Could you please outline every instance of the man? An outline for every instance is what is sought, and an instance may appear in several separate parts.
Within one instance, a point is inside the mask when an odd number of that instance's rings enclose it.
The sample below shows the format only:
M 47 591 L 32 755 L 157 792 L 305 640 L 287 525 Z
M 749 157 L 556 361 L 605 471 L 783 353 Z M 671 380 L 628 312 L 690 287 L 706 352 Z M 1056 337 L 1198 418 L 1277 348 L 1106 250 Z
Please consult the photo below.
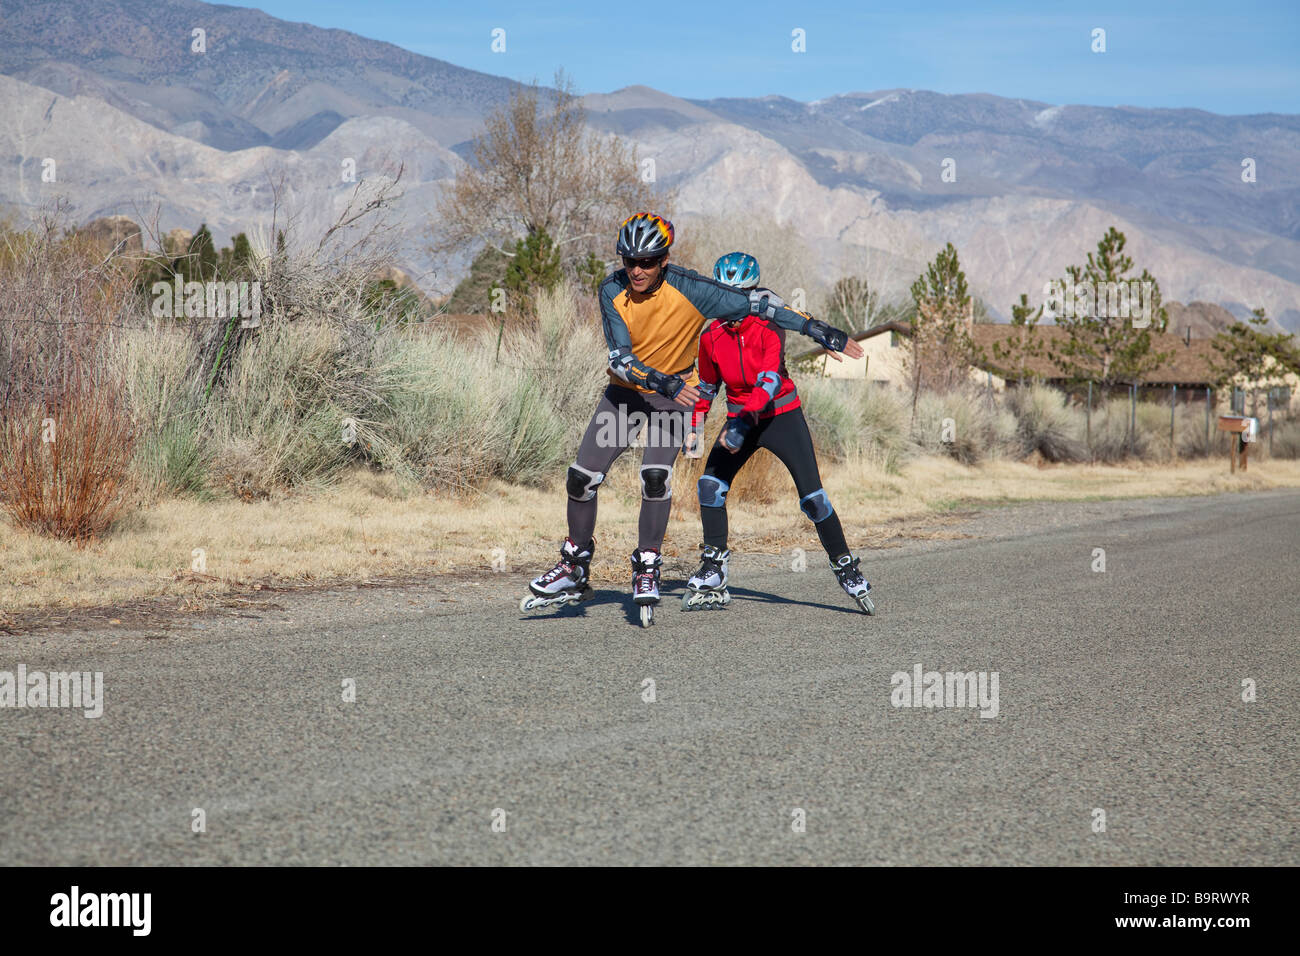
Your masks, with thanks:
M 759 315 L 778 326 L 805 334 L 827 349 L 860 358 L 863 349 L 844 332 L 788 307 L 771 291 L 745 292 L 668 263 L 674 232 L 671 222 L 647 211 L 627 218 L 620 228 L 616 248 L 624 267 L 608 276 L 598 289 L 603 329 L 608 348 L 610 382 L 585 433 L 566 480 L 569 535 L 561 546 L 559 563 L 530 582 L 531 595 L 520 602 L 522 610 L 579 600 L 589 589 L 589 565 L 593 554 L 598 490 L 612 464 L 635 439 L 644 422 L 646 446 L 640 471 L 642 496 L 637 548 L 632 555 L 634 601 L 640 606 L 643 627 L 653 623 L 653 607 L 659 600 L 662 543 L 670 514 L 672 467 L 687 432 L 685 416 L 701 397 L 694 368 L 701 329 L 709 318 Z

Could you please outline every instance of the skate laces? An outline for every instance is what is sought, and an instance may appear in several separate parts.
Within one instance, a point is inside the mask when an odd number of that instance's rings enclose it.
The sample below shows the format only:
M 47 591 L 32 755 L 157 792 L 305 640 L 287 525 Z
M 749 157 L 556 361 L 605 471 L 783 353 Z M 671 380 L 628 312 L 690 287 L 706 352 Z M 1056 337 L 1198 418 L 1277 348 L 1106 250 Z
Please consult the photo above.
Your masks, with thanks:
M 557 565 L 543 575 L 541 579 L 542 583 L 550 583 L 567 574 L 576 577 L 577 566 L 565 560 L 561 560 Z
M 848 561 L 833 564 L 832 568 L 840 579 L 843 584 L 856 585 L 866 582 L 859 569 L 860 558 L 855 557 Z
M 585 550 L 579 548 L 568 538 L 560 548 L 560 561 L 551 569 L 543 574 L 541 578 L 541 583 L 550 583 L 567 574 L 577 579 L 581 563 L 578 556 Z
M 660 568 L 659 555 L 656 551 L 634 551 L 634 590 L 638 593 L 651 591 L 658 579 Z

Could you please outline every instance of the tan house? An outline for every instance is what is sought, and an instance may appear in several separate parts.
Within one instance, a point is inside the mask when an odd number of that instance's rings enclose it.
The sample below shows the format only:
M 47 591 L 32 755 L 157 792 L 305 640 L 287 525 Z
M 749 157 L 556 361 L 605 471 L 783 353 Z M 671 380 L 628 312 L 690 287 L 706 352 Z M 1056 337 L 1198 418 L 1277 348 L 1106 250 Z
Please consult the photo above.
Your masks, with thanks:
M 864 348 L 864 356 L 856 360 L 843 355 L 841 363 L 831 359 L 825 349 L 814 349 L 794 357 L 793 361 L 807 361 L 817 370 L 827 377 L 869 380 L 877 385 L 902 387 L 906 376 L 903 361 L 905 338 L 912 334 L 909 323 L 888 322 L 854 334 L 852 338 Z

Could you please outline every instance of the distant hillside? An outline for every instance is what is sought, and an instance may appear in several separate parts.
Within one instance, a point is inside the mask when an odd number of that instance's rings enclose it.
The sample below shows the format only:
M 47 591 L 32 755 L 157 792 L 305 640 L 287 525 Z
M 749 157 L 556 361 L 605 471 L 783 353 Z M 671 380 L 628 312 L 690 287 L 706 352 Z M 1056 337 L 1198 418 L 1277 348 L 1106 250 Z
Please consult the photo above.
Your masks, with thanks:
M 92 4 L 70 0 L 0 0 L 0 72 L 67 96 L 90 95 L 157 128 L 227 151 L 265 145 L 294 150 L 313 147 L 349 118 L 365 116 L 398 117 L 441 143 L 453 145 L 473 136 L 484 114 L 507 98 L 515 82 L 474 71 L 346 32 L 279 20 L 256 10 L 184 0 L 97 0 Z M 191 53 L 191 31 L 198 26 L 206 31 L 206 53 Z
M 973 290 L 1002 319 L 1022 292 L 1041 302 L 1045 283 L 1084 258 L 1111 224 L 1128 234 L 1130 253 L 1159 277 L 1166 299 L 1215 304 L 1242 318 L 1259 305 L 1288 329 L 1300 329 L 1300 116 L 1220 116 L 1200 111 L 1073 106 L 979 94 L 949 96 L 920 90 L 854 91 L 808 104 L 778 97 L 686 101 L 640 85 L 585 97 L 592 127 L 628 137 L 679 197 L 675 214 L 685 235 L 700 215 L 737 221 L 773 219 L 814 253 L 806 288 L 824 288 L 842 274 L 867 270 L 889 294 L 900 294 L 945 241 L 956 243 Z M 465 271 L 467 258 L 433 264 L 425 250 L 435 198 L 457 173 L 485 117 L 517 84 L 341 31 L 278 20 L 257 11 L 190 0 L 106 0 L 90 5 L 63 0 L 0 0 L 0 202 L 26 211 L 58 194 L 69 199 L 81 222 L 158 203 L 164 230 L 207 222 L 220 242 L 267 219 L 270 175 L 283 170 L 304 229 L 329 220 L 349 191 L 338 175 L 341 159 L 356 159 L 360 176 L 374 175 L 388 163 L 406 162 L 407 195 L 397 213 L 409 249 L 400 265 L 432 293 L 448 292 Z M 46 156 L 58 161 L 58 183 L 42 183 L 39 170 Z M 207 51 L 190 52 L 191 29 L 206 29 Z M 1254 159 L 1258 181 L 1242 182 L 1241 161 Z M 947 159 L 956 178 L 941 175 Z

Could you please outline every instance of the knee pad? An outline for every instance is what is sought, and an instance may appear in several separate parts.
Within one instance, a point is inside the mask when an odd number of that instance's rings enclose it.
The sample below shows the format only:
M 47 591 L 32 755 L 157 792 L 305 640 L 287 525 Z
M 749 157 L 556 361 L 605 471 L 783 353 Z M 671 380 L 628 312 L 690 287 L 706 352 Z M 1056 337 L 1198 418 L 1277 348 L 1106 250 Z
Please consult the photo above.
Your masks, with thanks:
M 835 513 L 823 488 L 818 490 L 800 499 L 800 509 L 815 523 L 819 523 Z
M 588 471 L 580 466 L 575 462 L 568 469 L 566 481 L 566 490 L 569 497 L 577 501 L 589 501 L 595 496 L 599 485 L 603 482 L 605 477 L 604 473 Z
M 717 508 L 725 506 L 725 500 L 729 487 L 728 483 L 714 476 L 706 474 L 700 478 L 697 484 L 697 489 L 700 506 Z
M 665 500 L 671 496 L 671 466 L 651 465 L 647 466 L 643 465 L 640 470 L 640 474 L 643 498 L 649 500 Z

